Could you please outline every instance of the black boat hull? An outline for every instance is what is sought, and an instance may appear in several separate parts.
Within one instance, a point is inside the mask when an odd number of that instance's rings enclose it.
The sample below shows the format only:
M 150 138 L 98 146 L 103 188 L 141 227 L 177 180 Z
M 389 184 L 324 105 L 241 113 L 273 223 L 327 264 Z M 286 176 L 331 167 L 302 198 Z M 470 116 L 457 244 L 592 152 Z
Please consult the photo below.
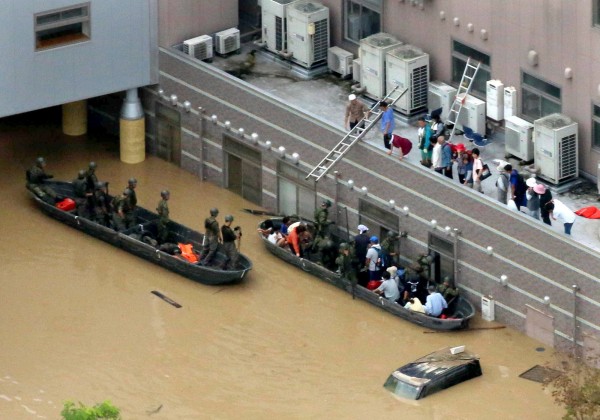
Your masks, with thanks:
M 147 260 L 190 279 L 206 285 L 223 285 L 242 281 L 252 267 L 251 261 L 240 253 L 236 268 L 232 270 L 224 270 L 217 268 L 221 262 L 225 261 L 225 255 L 219 252 L 216 258 L 215 267 L 205 266 L 194 264 L 159 250 L 149 244 L 128 235 L 156 229 L 157 214 L 140 207 L 136 208 L 136 226 L 124 232 L 119 232 L 83 217 L 79 217 L 73 212 L 64 211 L 42 200 L 34 194 L 30 192 L 33 197 L 44 213 L 65 224 Z M 192 243 L 195 249 L 201 249 L 203 234 L 192 230 L 176 222 L 170 221 L 168 227 L 171 237 L 179 242 Z M 74 198 L 72 183 L 56 181 L 46 181 L 46 185 L 51 186 L 60 196 Z
M 465 299 L 458 296 L 454 312 L 451 317 L 445 319 L 437 318 L 413 311 L 379 296 L 366 288 L 357 284 L 354 291 L 351 282 L 343 278 L 338 274 L 329 270 L 324 267 L 306 259 L 298 258 L 287 249 L 276 246 L 267 240 L 260 232 L 259 235 L 265 246 L 271 253 L 289 263 L 315 276 L 324 281 L 337 287 L 390 313 L 418 325 L 435 330 L 459 330 L 468 328 L 469 322 L 476 312 L 473 305 Z M 271 218 L 275 226 L 280 225 L 282 220 L 278 218 Z

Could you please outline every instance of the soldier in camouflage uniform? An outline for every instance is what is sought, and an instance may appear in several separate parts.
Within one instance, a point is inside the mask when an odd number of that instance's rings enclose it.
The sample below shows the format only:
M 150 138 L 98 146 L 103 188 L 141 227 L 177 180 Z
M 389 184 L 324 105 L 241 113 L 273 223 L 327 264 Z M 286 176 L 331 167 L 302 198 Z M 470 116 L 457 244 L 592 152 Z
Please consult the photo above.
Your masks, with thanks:
M 223 244 L 223 250 L 228 260 L 224 264 L 224 269 L 235 269 L 237 263 L 238 255 L 238 250 L 235 241 L 241 237 L 241 228 L 237 227 L 232 230 L 231 225 L 234 219 L 232 215 L 228 215 L 224 218 L 225 222 L 221 229 Z
M 74 200 L 76 203 L 77 215 L 81 217 L 86 214 L 87 200 L 87 195 L 86 170 L 79 170 L 77 179 L 72 181 L 75 196 Z
M 328 210 L 331 206 L 331 200 L 324 200 L 319 209 L 316 209 L 314 214 L 315 234 L 315 240 L 327 236 L 329 223 L 328 216 Z
M 339 249 L 339 255 L 334 262 L 338 265 L 338 270 L 342 278 L 349 280 L 351 283 L 354 290 L 357 282 L 357 274 L 353 259 L 351 246 L 346 243 L 341 243 Z
M 88 169 L 86 173 L 86 195 L 87 199 L 86 210 L 88 211 L 91 218 L 95 218 L 94 210 L 97 206 L 95 200 L 95 194 L 96 185 L 98 181 L 95 171 L 97 164 L 93 161 L 89 163 Z
M 27 171 L 27 188 L 35 194 L 39 198 L 51 204 L 54 204 L 57 198 L 56 192 L 50 187 L 44 184 L 44 180 L 53 178 L 53 175 L 47 174 L 44 169 L 46 162 L 43 157 L 38 157 L 34 166 Z
M 96 222 L 108 227 L 110 226 L 111 211 L 108 193 L 107 190 L 107 182 L 102 182 L 100 181 L 96 183 L 95 198 L 96 207 L 95 212 L 96 218 Z
M 384 260 L 384 266 L 381 268 L 386 268 L 396 264 L 396 259 L 397 253 L 396 251 L 399 238 L 400 236 L 391 231 L 388 231 L 385 239 L 382 241 L 381 246 L 382 251 Z
M 216 219 L 219 212 L 215 207 L 210 210 L 210 217 L 206 218 L 204 223 L 205 229 L 205 234 L 203 242 L 203 249 L 201 257 L 203 265 L 209 265 L 217 252 L 219 242 L 221 242 L 219 224 Z
M 459 292 L 457 288 L 453 286 L 451 279 L 447 276 L 445 276 L 442 284 L 438 285 L 437 289 L 442 295 L 448 304 L 453 299 L 458 296 Z
M 130 213 L 129 200 L 129 195 L 131 194 L 131 190 L 125 189 L 121 195 L 113 200 L 113 209 L 114 207 L 113 220 L 114 226 L 117 231 L 123 231 L 131 227 L 128 223 L 131 223 L 131 217 L 127 214 Z
M 170 197 L 170 192 L 164 189 L 161 193 L 161 201 L 159 202 L 156 210 L 159 216 L 159 219 L 157 227 L 157 239 L 159 244 L 167 243 L 168 235 L 168 231 L 167 227 L 169 220 L 169 214 L 168 201 Z

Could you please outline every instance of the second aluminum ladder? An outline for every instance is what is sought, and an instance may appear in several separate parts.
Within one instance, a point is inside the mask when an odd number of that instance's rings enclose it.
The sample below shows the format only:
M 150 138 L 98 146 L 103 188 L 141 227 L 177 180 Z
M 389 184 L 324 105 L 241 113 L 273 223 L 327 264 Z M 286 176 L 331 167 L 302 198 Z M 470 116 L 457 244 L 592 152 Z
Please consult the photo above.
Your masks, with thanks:
M 452 125 L 451 133 L 448 141 L 452 141 L 460 115 L 462 109 L 477 73 L 480 66 L 480 62 L 473 63 L 475 60 L 468 58 L 455 98 L 448 115 L 447 123 Z
M 306 177 L 307 180 L 311 178 L 318 182 L 337 162 L 339 162 L 342 158 L 351 148 L 355 144 L 372 128 L 376 125 L 383 113 L 381 110 L 375 110 L 379 105 L 379 100 L 367 113 L 368 116 L 360 120 L 353 129 L 349 131 L 346 135 L 312 170 Z M 409 90 L 405 88 L 390 102 L 388 102 L 390 108 Z M 382 101 L 387 101 L 401 88 L 397 85 L 394 89 L 390 91 Z

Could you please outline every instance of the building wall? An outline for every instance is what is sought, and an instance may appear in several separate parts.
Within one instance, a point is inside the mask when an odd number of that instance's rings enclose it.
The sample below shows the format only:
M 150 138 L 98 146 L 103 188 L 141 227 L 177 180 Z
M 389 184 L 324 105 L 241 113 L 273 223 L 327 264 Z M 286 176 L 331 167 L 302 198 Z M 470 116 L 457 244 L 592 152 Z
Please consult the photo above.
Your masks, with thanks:
M 205 34 L 210 34 L 233 27 L 238 26 L 238 0 L 159 0 L 159 46 L 168 47 L 181 43 L 185 40 Z
M 521 72 L 526 72 L 560 87 L 562 96 L 562 112 L 579 123 L 579 144 L 580 170 L 592 177 L 596 176 L 598 163 L 600 159 L 600 149 L 592 147 L 591 140 L 592 103 L 600 104 L 600 47 L 600 27 L 592 25 L 592 0 L 543 0 L 519 1 L 471 0 L 423 1 L 423 8 L 407 0 L 394 1 L 384 1 L 383 31 L 393 34 L 403 41 L 420 47 L 430 54 L 431 66 L 431 78 L 447 82 L 451 81 L 451 40 L 455 39 L 491 56 L 492 77 L 503 81 L 506 86 L 515 86 L 520 94 Z M 358 53 L 358 44 L 343 40 L 342 2 L 335 0 L 322 0 L 330 8 L 332 19 L 332 43 L 353 52 Z M 539 63 L 533 67 L 526 58 L 531 49 L 538 53 Z M 572 68 L 573 79 L 565 79 L 565 68 Z M 481 30 L 487 31 L 487 40 L 481 37 Z M 459 26 L 454 25 L 454 18 L 458 18 Z M 468 28 L 469 23 L 473 25 L 472 33 Z
M 91 0 L 91 37 L 89 41 L 39 51 L 35 51 L 34 14 L 81 3 L 74 0 L 22 0 L 3 3 L 3 11 L 0 15 L 0 54 L 3 58 L 0 62 L 0 89 L 2 93 L 0 100 L 0 117 L 11 115 L 155 83 L 157 75 L 157 17 L 156 0 L 132 0 L 125 2 L 117 0 Z
M 435 174 L 387 156 L 382 151 L 359 142 L 336 167 L 340 180 L 331 174 L 317 184 L 318 198 L 335 199 L 337 208 L 348 208 L 348 221 L 338 215 L 337 225 L 355 227 L 359 221 L 358 202 L 362 199 L 398 215 L 398 230 L 408 231 L 408 237 L 402 241 L 402 252 L 409 259 L 427 252 L 428 235 L 432 232 L 445 235 L 445 226 L 458 230 L 458 282 L 462 293 L 479 309 L 481 296 L 494 296 L 497 320 L 527 332 L 531 326 L 527 321 L 528 306 L 554 317 L 553 345 L 562 346 L 569 345 L 575 333 L 579 344 L 588 336 L 597 337 L 600 331 L 600 255 L 544 226 L 505 209 L 494 200 L 445 181 Z M 212 182 L 223 185 L 224 175 L 222 142 L 225 135 L 236 137 L 246 146 L 254 148 L 262 154 L 263 206 L 276 212 L 278 146 L 286 147 L 286 161 L 294 151 L 300 154 L 299 167 L 307 173 L 339 140 L 345 133 L 265 94 L 253 87 L 173 49 L 161 49 L 161 86 L 166 92 L 165 98 L 159 98 L 155 90 L 147 89 L 145 101 L 150 115 L 156 100 L 165 102 L 170 94 L 176 94 L 180 101 L 189 100 L 193 105 L 190 113 L 185 113 L 178 103 L 177 108 L 183 115 L 181 132 L 189 134 L 184 145 L 182 167 Z M 572 311 L 576 298 L 578 329 L 574 334 Z M 259 144 L 251 144 L 249 133 L 259 133 Z M 508 286 L 502 286 L 499 279 L 502 274 L 508 276 Z M 347 185 L 347 179 L 353 179 L 357 188 L 351 191 Z M 574 299 L 572 284 L 577 284 L 580 290 Z M 358 190 L 363 185 L 369 188 L 365 197 Z M 389 199 L 394 199 L 397 205 L 390 210 Z M 409 206 L 408 216 L 401 213 L 404 206 Z M 266 139 L 273 143 L 270 147 L 263 147 Z M 437 220 L 437 227 L 431 227 L 431 219 Z M 544 303 L 544 296 L 551 298 L 549 305 Z M 230 130 L 225 127 L 224 120 L 230 122 Z M 244 127 L 243 137 L 237 130 Z

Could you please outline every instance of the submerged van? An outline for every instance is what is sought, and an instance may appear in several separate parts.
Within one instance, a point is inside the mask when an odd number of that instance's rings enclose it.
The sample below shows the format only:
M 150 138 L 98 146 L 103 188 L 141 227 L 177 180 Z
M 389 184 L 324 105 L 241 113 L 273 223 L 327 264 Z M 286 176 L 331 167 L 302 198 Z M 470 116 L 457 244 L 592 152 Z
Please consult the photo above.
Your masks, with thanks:
M 386 389 L 400 397 L 417 400 L 441 390 L 482 375 L 480 364 L 478 356 L 464 350 L 464 346 L 458 347 L 449 347 L 439 350 L 396 369 L 388 378 L 384 385 Z

